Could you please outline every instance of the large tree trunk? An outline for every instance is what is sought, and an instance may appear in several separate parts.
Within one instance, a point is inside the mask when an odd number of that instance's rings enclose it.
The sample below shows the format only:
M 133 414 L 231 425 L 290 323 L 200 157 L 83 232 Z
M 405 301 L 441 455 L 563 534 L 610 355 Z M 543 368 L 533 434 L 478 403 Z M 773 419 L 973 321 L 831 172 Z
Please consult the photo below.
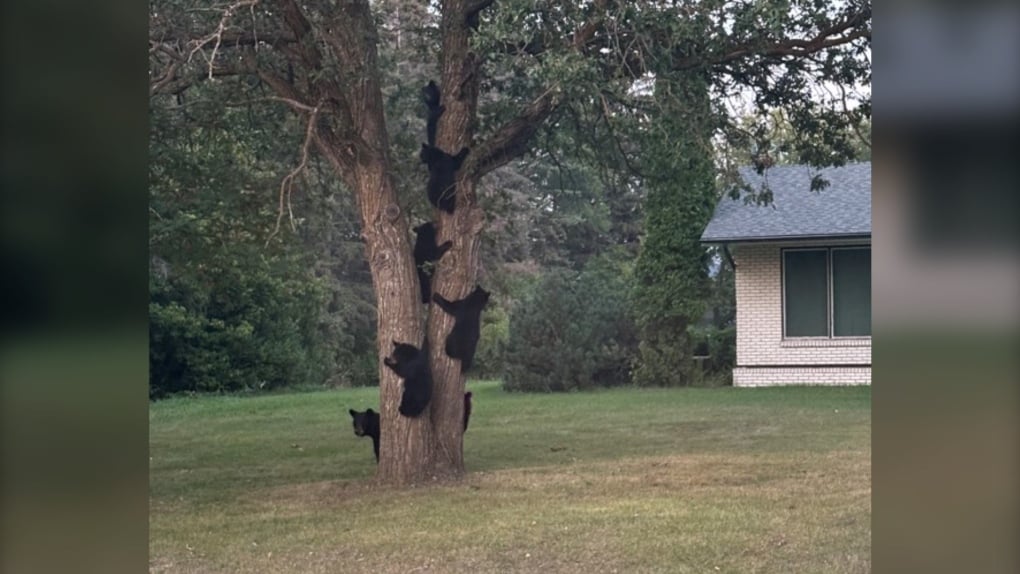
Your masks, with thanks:
M 422 308 L 406 218 L 398 202 L 393 180 L 377 61 L 377 35 L 367 1 L 357 0 L 342 3 L 343 17 L 336 20 L 333 34 L 344 60 L 334 90 L 328 90 L 348 113 L 338 122 L 316 131 L 316 143 L 356 196 L 361 216 L 362 231 L 376 297 L 380 393 L 381 439 L 377 478 L 382 482 L 403 485 L 423 482 L 434 475 L 432 466 L 434 444 L 431 412 L 441 397 L 436 395 L 431 406 L 419 418 L 402 417 L 398 412 L 404 382 L 382 362 L 392 352 L 394 341 L 421 346 L 423 341 Z
M 430 360 L 434 383 L 432 404 L 429 410 L 432 434 L 425 455 L 430 463 L 429 470 L 435 478 L 456 479 L 464 474 L 463 445 L 463 398 L 466 377 L 460 370 L 460 363 L 447 356 L 444 349 L 446 338 L 454 324 L 453 318 L 433 303 L 429 308 L 427 329 L 430 342 Z M 442 52 L 440 84 L 445 111 L 438 122 L 437 145 L 446 152 L 456 154 L 462 147 L 472 147 L 476 119 L 479 75 L 477 59 L 468 44 L 470 31 L 465 17 L 468 3 L 462 0 L 444 2 L 442 25 Z M 456 192 L 456 209 L 452 215 L 437 209 L 433 212 L 439 228 L 438 242 L 453 241 L 453 246 L 438 263 L 432 290 L 450 300 L 457 300 L 466 296 L 475 286 L 480 262 L 480 235 L 484 217 L 476 202 L 475 177 L 466 167 L 458 172 Z
M 460 370 L 460 362 L 445 355 L 445 341 L 455 320 L 436 305 L 429 305 L 427 328 L 422 327 L 422 310 L 406 220 L 399 206 L 389 171 L 388 147 L 377 63 L 375 29 L 366 0 L 353 0 L 342 3 L 344 17 L 335 21 L 336 29 L 326 37 L 343 63 L 336 86 L 325 91 L 341 104 L 349 123 L 316 134 L 316 142 L 356 194 L 361 211 L 363 230 L 377 299 L 380 369 L 381 439 L 378 481 L 400 485 L 461 478 L 464 473 L 462 416 L 465 376 Z M 465 297 L 476 285 L 480 261 L 480 235 L 486 218 L 477 203 L 476 184 L 482 176 L 523 152 L 530 137 L 556 106 L 557 91 L 548 89 L 522 111 L 520 116 L 499 129 L 488 142 L 475 147 L 457 174 L 456 209 L 452 215 L 436 208 L 433 217 L 438 229 L 438 242 L 453 241 L 453 246 L 437 263 L 432 290 L 453 301 Z M 492 0 L 446 0 L 442 2 L 440 79 L 441 103 L 446 109 L 438 122 L 436 146 L 454 155 L 462 148 L 475 146 L 480 72 L 479 58 L 470 50 L 471 23 L 480 11 L 492 4 Z M 434 387 L 431 402 L 420 418 L 405 418 L 397 412 L 403 389 L 402 383 L 381 361 L 391 353 L 393 340 L 420 346 L 427 331 Z M 586 23 L 570 40 L 577 48 L 594 34 L 595 20 Z M 303 56 L 311 63 L 319 62 L 318 53 L 305 51 Z M 303 22 L 297 20 L 291 27 L 300 38 Z M 286 96 L 288 88 L 277 80 L 274 86 Z M 426 177 L 423 172 L 420 193 L 426 193 Z M 297 12 L 294 0 L 284 0 Z
M 318 131 L 315 142 L 355 193 L 360 209 L 363 233 L 377 301 L 381 429 L 380 459 L 376 477 L 380 482 L 401 485 L 460 478 L 464 472 L 462 437 L 464 378 L 459 363 L 445 355 L 445 340 L 455 321 L 435 305 L 430 305 L 427 328 L 434 387 L 430 404 L 422 415 L 411 419 L 398 413 L 404 383 L 381 361 L 392 352 L 393 341 L 423 345 L 422 309 L 406 219 L 399 205 L 390 172 L 390 162 L 377 63 L 376 36 L 366 1 L 344 2 L 344 18 L 338 20 L 334 34 L 345 49 L 346 65 L 341 73 L 344 107 L 350 111 L 350 123 Z M 444 113 L 439 122 L 437 146 L 452 153 L 472 144 L 478 89 L 477 61 L 468 46 L 469 29 L 464 19 L 466 2 L 455 1 L 444 4 L 441 84 Z M 439 243 L 452 239 L 454 246 L 438 263 L 433 290 L 452 300 L 460 299 L 473 289 L 477 276 L 483 215 L 477 205 L 473 172 L 465 168 L 458 173 L 457 207 L 453 216 L 437 209 L 434 216 L 439 230 Z M 425 193 L 426 181 L 423 175 L 420 192 Z M 330 135 L 345 132 L 341 138 Z
M 406 218 L 399 205 L 391 173 L 391 165 L 377 61 L 377 32 L 366 0 L 348 0 L 341 3 L 342 17 L 333 21 L 333 30 L 319 30 L 340 62 L 335 76 L 311 80 L 311 92 L 303 97 L 280 77 L 260 69 L 260 76 L 288 101 L 318 101 L 310 121 L 317 121 L 314 136 L 317 146 L 356 195 L 377 303 L 381 430 L 380 458 L 376 477 L 380 482 L 401 485 L 460 478 L 464 474 L 462 417 L 465 380 L 459 362 L 445 355 L 445 341 L 455 320 L 434 304 L 429 307 L 427 328 L 423 326 L 423 315 Z M 480 235 L 485 217 L 477 204 L 476 183 L 484 174 L 512 158 L 553 106 L 548 94 L 530 106 L 521 118 L 507 125 L 489 144 L 473 150 L 457 175 L 456 212 L 434 211 L 439 243 L 451 240 L 454 245 L 437 264 L 432 289 L 451 301 L 465 297 L 476 285 L 480 259 Z M 474 144 L 480 75 L 478 58 L 469 48 L 469 17 L 491 4 L 491 0 L 446 0 L 442 5 L 440 78 L 441 102 L 446 111 L 439 120 L 436 145 L 451 155 Z M 431 402 L 421 416 L 409 419 L 398 413 L 404 383 L 381 361 L 392 352 L 394 341 L 421 346 L 427 331 L 434 387 Z M 313 42 L 307 41 L 311 26 L 298 2 L 282 0 L 287 24 L 301 43 L 290 54 L 311 69 L 318 69 L 325 59 Z M 425 194 L 427 177 L 422 169 L 421 193 Z M 334 111 L 316 119 L 319 109 Z

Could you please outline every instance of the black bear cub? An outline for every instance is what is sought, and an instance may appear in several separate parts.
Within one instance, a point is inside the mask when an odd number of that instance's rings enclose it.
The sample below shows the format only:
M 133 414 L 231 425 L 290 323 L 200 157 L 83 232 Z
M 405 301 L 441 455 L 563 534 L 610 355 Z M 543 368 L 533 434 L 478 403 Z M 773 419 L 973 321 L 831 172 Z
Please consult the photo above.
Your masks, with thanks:
M 437 124 L 440 117 L 445 112 L 445 106 L 440 106 L 440 92 L 438 87 L 435 82 L 430 80 L 428 84 L 422 88 L 422 96 L 427 108 L 428 115 L 427 120 L 427 141 L 429 145 L 434 146 L 436 137 Z
M 438 120 L 445 111 L 445 106 L 440 105 L 440 90 L 434 81 L 430 81 L 422 90 L 423 100 L 427 108 L 427 143 L 422 145 L 420 160 L 427 165 L 429 170 L 428 197 L 433 206 L 444 210 L 452 214 L 455 208 L 455 173 L 462 165 L 469 152 L 468 148 L 463 148 L 455 155 L 449 154 L 436 147 L 436 135 Z
M 452 214 L 456 205 L 455 187 L 456 171 L 460 169 L 469 152 L 469 148 L 464 147 L 455 155 L 450 155 L 433 145 L 423 144 L 419 159 L 427 165 L 429 170 L 429 176 L 427 192 L 430 203 L 434 206 Z
M 372 438 L 375 457 L 377 462 L 379 461 L 380 425 L 379 415 L 370 408 L 363 412 L 359 412 L 349 408 L 349 412 L 353 420 L 353 426 L 355 435 L 359 437 L 368 436 Z
M 423 303 L 429 303 L 431 299 L 431 277 L 433 273 L 432 265 L 440 259 L 452 246 L 452 241 L 446 241 L 441 245 L 437 245 L 436 231 L 433 222 L 428 222 L 414 228 L 416 239 L 413 253 L 417 270 Z
M 410 344 L 393 341 L 394 349 L 391 357 L 384 357 L 384 364 L 404 380 L 404 390 L 398 410 L 403 416 L 412 417 L 420 415 L 431 400 L 432 384 L 431 374 L 428 365 L 428 342 L 426 341 L 421 350 Z
M 372 438 L 374 454 L 377 462 L 379 461 L 380 431 L 381 427 L 380 422 L 380 414 L 375 412 L 370 407 L 366 411 L 360 412 L 349 408 L 349 413 L 352 418 L 354 434 L 358 437 L 363 437 L 367 436 Z M 466 433 L 472 408 L 472 393 L 467 391 L 464 395 L 463 428 Z
M 461 372 L 465 372 L 470 369 L 480 335 L 480 329 L 481 313 L 489 298 L 490 294 L 477 285 L 474 290 L 464 299 L 452 302 L 447 300 L 437 293 L 433 294 L 433 301 L 439 305 L 445 312 L 455 317 L 454 326 L 446 340 L 445 349 L 447 356 L 461 360 Z

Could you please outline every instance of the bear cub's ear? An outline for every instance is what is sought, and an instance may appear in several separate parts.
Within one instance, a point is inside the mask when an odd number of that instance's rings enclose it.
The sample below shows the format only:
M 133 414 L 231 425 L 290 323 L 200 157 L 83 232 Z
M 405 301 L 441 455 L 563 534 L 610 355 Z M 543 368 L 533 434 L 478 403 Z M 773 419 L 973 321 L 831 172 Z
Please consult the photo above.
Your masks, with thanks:
M 370 408 L 368 408 L 365 413 L 366 414 L 374 414 L 374 411 Z
M 351 409 L 349 409 L 349 414 L 353 417 L 354 417 L 358 414 L 357 413 L 355 410 Z

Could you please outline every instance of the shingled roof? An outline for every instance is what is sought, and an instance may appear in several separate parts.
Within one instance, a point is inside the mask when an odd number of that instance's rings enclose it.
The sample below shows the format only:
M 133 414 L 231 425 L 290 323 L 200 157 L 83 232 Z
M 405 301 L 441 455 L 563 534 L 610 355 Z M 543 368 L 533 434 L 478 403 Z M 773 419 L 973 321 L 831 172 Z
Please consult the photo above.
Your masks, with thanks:
M 701 241 L 707 243 L 847 237 L 871 237 L 871 163 L 867 162 L 819 170 L 802 165 L 774 166 L 765 173 L 774 198 L 773 205 L 760 206 L 724 197 L 717 206 L 712 219 L 702 235 Z M 755 189 L 759 188 L 763 178 L 749 168 L 741 169 L 741 176 Z M 831 185 L 820 191 L 810 191 L 811 176 L 819 172 Z

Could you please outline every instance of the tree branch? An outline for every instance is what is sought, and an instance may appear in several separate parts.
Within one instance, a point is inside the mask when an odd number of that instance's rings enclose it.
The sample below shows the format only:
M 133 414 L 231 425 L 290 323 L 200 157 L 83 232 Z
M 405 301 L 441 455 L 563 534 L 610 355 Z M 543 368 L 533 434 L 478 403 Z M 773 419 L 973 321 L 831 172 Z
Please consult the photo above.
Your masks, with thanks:
M 852 129 L 859 139 L 868 149 L 872 149 L 871 139 L 864 135 L 861 130 L 860 121 L 850 123 Z M 841 94 L 840 100 L 842 105 L 843 110 L 846 115 L 850 115 L 851 112 L 847 103 L 847 97 L 846 90 L 842 84 L 837 84 Z
M 795 56 L 800 57 L 807 56 L 831 47 L 847 44 L 861 38 L 871 39 L 871 28 L 855 29 L 867 22 L 871 15 L 871 11 L 869 7 L 845 21 L 820 30 L 812 39 L 789 39 L 771 44 L 745 44 L 733 47 L 718 54 L 705 57 L 691 57 L 678 60 L 673 67 L 677 70 L 681 70 L 704 66 L 711 66 L 723 64 L 749 56 L 755 55 L 769 57 Z
M 829 39 L 817 38 L 809 41 L 799 40 L 790 40 L 786 42 L 760 48 L 745 48 L 736 50 L 726 55 L 721 59 L 712 63 L 725 63 L 749 55 L 757 54 L 768 57 L 785 56 L 806 56 L 830 47 L 846 44 L 860 38 L 871 38 L 871 32 L 867 30 L 857 30 L 848 35 Z
M 312 31 L 312 26 L 295 0 L 280 0 L 283 12 L 283 19 L 286 25 L 294 34 L 295 42 L 298 46 L 297 51 L 305 62 L 309 70 L 321 70 L 322 55 L 311 43 L 303 41 Z
M 483 144 L 478 147 L 470 167 L 472 174 L 478 177 L 482 177 L 493 170 L 506 164 L 516 157 L 527 151 L 527 145 L 532 136 L 536 133 L 541 124 L 554 110 L 559 102 L 558 95 L 551 87 L 533 101 L 521 114 L 503 126 Z
M 250 47 L 260 43 L 277 46 L 297 43 L 297 38 L 291 33 L 281 30 L 269 32 L 259 32 L 254 31 L 240 31 L 236 32 L 224 31 L 221 37 L 221 48 L 230 46 L 239 47 L 243 46 Z M 165 45 L 177 42 L 189 44 L 203 41 L 202 39 L 188 38 L 183 38 L 176 36 L 168 36 L 160 41 L 159 45 Z
M 291 197 L 295 178 L 304 170 L 308 163 L 309 149 L 316 129 L 317 117 L 322 101 L 310 111 L 304 142 L 303 142 L 300 163 L 282 180 L 280 190 L 278 215 L 274 229 L 267 238 L 265 246 L 268 247 L 269 243 L 279 232 L 284 214 L 285 203 L 290 217 L 291 229 L 296 231 L 291 203 Z
M 297 109 L 302 111 L 313 112 L 318 113 L 318 107 L 313 107 L 294 100 L 289 98 L 283 97 L 277 97 L 271 96 L 265 99 L 275 101 L 279 101 L 287 104 Z
M 468 169 L 475 177 L 481 177 L 526 152 L 529 140 L 533 137 L 543 122 L 553 113 L 560 103 L 560 91 L 557 85 L 550 85 L 518 115 L 500 128 L 472 154 Z M 579 51 L 590 41 L 601 25 L 610 0 L 594 0 L 595 14 L 571 35 L 570 48 Z
M 178 75 L 180 61 L 169 66 L 166 73 L 159 78 L 150 83 L 150 97 L 163 94 L 178 94 L 192 86 L 211 77 L 224 77 L 244 75 L 255 73 L 255 69 L 245 64 L 238 65 L 235 63 L 228 65 L 221 64 L 213 66 L 210 77 L 205 74 L 182 76 Z
M 208 59 L 208 78 L 213 80 L 214 66 L 216 56 L 223 39 L 223 34 L 226 29 L 228 21 L 233 15 L 236 10 L 245 6 L 253 7 L 260 0 L 239 0 L 226 8 L 222 14 L 221 18 L 216 30 L 210 34 L 195 41 L 195 45 L 190 51 L 187 58 L 189 63 L 195 54 L 201 50 L 210 42 L 215 41 L 212 53 Z
M 158 94 L 171 82 L 176 79 L 176 74 L 181 62 L 179 61 L 173 61 L 162 75 L 150 83 L 150 96 Z
M 258 68 L 256 72 L 259 78 L 278 94 L 279 100 L 290 104 L 294 107 L 305 110 L 313 109 L 315 107 L 308 103 L 309 98 L 299 92 L 296 88 L 281 77 L 264 68 Z
M 621 140 L 617 135 L 611 120 L 611 114 L 608 103 L 604 94 L 600 94 L 599 97 L 602 105 L 600 111 L 605 122 L 611 138 L 615 145 L 623 161 L 630 173 L 639 173 L 630 162 L 621 144 Z

